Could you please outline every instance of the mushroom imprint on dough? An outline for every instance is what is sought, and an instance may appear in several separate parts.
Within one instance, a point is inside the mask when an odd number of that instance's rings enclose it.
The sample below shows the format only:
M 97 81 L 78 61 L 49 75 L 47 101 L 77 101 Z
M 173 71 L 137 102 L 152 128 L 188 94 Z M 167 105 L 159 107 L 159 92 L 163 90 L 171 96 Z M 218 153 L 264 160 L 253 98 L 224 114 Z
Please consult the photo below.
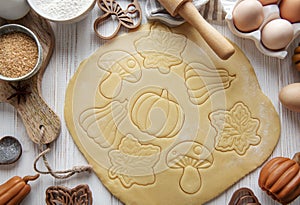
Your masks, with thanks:
M 182 174 L 179 183 L 180 188 L 187 194 L 195 194 L 200 190 L 202 182 L 201 181 L 200 169 L 205 169 L 211 166 L 214 160 L 212 155 L 210 151 L 203 145 L 197 142 L 191 141 L 186 141 L 178 144 L 169 151 L 167 155 L 167 165 L 172 169 L 182 169 Z
M 117 51 L 110 51 L 106 53 L 99 57 L 98 62 L 98 67 L 102 70 L 108 73 L 101 82 L 99 86 L 100 94 L 109 99 L 114 99 L 120 92 L 122 88 L 123 81 L 126 81 L 132 83 L 138 82 L 142 76 L 141 67 L 139 63 L 135 57 L 127 52 L 123 51 L 115 50 Z

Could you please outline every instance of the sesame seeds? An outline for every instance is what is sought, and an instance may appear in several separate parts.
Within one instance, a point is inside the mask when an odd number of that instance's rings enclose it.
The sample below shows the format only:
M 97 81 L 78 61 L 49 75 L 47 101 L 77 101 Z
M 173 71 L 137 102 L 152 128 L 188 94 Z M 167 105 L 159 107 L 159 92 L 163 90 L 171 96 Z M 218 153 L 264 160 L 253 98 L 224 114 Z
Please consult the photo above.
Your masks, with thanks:
M 25 75 L 29 73 L 35 66 L 37 62 L 38 58 L 38 48 L 36 43 L 31 37 L 24 33 L 20 32 L 15 32 L 6 34 L 0 36 L 0 75 L 2 75 L 11 78 L 17 78 Z

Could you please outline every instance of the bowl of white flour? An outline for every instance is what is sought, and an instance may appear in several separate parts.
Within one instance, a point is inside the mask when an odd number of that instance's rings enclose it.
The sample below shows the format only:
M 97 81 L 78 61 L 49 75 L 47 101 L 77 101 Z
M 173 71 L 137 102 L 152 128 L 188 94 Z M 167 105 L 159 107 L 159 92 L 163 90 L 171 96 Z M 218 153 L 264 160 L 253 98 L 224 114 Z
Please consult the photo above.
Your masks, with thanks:
M 38 14 L 43 17 L 49 20 L 54 22 L 67 23 L 74 23 L 79 21 L 85 18 L 89 12 L 93 9 L 94 6 L 96 1 L 94 0 L 28 0 L 28 3 L 33 10 Z

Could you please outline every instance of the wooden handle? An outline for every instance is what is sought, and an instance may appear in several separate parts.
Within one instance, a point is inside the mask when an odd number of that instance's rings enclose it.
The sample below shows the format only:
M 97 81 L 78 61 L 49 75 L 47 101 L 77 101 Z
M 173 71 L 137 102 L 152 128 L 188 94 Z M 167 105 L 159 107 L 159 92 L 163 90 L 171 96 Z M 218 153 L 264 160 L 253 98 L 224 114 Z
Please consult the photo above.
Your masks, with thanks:
M 175 16 L 179 13 L 178 12 L 182 5 L 186 3 L 186 2 L 190 2 L 193 0 L 158 0 L 163 7 L 173 16 Z
M 191 0 L 158 0 L 165 9 L 173 16 L 178 14 L 189 23 L 196 28 L 203 38 L 212 49 L 221 59 L 225 60 L 232 56 L 235 50 L 231 43 L 204 19 L 196 8 L 192 3 Z
M 31 140 L 36 143 L 48 144 L 56 139 L 60 133 L 60 121 L 57 115 L 50 109 L 42 98 L 40 92 L 42 77 L 52 55 L 55 42 L 54 34 L 50 24 L 47 20 L 41 17 L 31 10 L 24 18 L 14 21 L 6 21 L 0 18 L 0 26 L 7 23 L 15 23 L 23 25 L 32 30 L 37 35 L 43 49 L 43 62 L 40 69 L 36 75 L 27 80 L 16 82 L 8 82 L 0 80 L 0 102 L 5 102 L 14 106 L 20 115 L 26 128 L 28 134 Z
M 232 44 L 221 34 L 205 20 L 199 12 L 191 2 L 187 2 L 181 6 L 178 11 L 179 15 L 183 18 L 194 27 L 196 28 L 203 38 L 212 49 L 221 59 L 225 60 L 227 59 L 234 54 L 235 50 Z
M 26 128 L 28 135 L 33 142 L 38 143 L 47 144 L 55 140 L 59 136 L 61 128 L 60 118 L 51 110 L 45 102 L 35 90 L 33 87 L 31 94 L 26 96 L 26 103 L 24 100 L 19 103 L 12 103 L 20 115 Z

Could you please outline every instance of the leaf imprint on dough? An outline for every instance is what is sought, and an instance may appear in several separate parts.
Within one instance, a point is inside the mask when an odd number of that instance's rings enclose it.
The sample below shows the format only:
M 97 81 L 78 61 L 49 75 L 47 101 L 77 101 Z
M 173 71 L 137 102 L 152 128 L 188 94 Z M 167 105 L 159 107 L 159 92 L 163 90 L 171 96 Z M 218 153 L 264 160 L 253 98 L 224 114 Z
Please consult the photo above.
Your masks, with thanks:
M 201 105 L 205 103 L 211 96 L 218 92 L 223 92 L 231 86 L 231 82 L 235 79 L 236 75 L 230 75 L 228 70 L 224 69 L 210 68 L 202 64 L 198 63 L 190 63 L 185 69 L 185 83 L 188 90 L 189 98 L 192 103 L 196 105 Z
M 212 112 L 209 116 L 212 126 L 216 129 L 217 133 L 215 142 L 215 146 L 216 150 L 223 152 L 231 151 L 235 151 L 237 154 L 242 155 L 246 154 L 246 151 L 252 146 L 258 145 L 261 141 L 261 137 L 257 134 L 260 124 L 259 120 L 251 117 L 251 113 L 248 107 L 241 102 L 235 104 L 233 108 L 229 111 L 217 110 L 219 111 Z
M 131 134 L 127 134 L 127 136 L 123 138 L 119 145 L 118 149 L 110 151 L 109 156 L 112 166 L 108 169 L 108 174 L 111 179 L 119 179 L 122 184 L 125 188 L 130 188 L 134 184 L 138 185 L 143 186 L 154 184 L 156 179 L 154 172 L 154 167 L 158 161 L 160 156 L 160 147 L 151 144 L 147 144 L 143 145 Z
M 121 136 L 121 134 L 118 130 L 119 124 L 123 121 L 127 114 L 127 105 L 128 103 L 126 99 L 124 102 L 114 101 L 110 103 L 103 107 L 93 107 L 86 110 L 81 113 L 79 117 L 79 123 L 82 128 L 88 136 L 92 139 L 99 145 L 104 148 L 110 147 L 115 141 L 115 139 Z
M 181 56 L 187 44 L 187 40 L 185 36 L 161 30 L 162 31 L 151 30 L 150 35 L 141 38 L 135 42 L 135 46 L 137 51 L 144 59 L 144 64 L 145 68 L 154 69 L 158 69 L 163 74 L 169 73 L 172 66 L 179 65 L 183 61 Z

